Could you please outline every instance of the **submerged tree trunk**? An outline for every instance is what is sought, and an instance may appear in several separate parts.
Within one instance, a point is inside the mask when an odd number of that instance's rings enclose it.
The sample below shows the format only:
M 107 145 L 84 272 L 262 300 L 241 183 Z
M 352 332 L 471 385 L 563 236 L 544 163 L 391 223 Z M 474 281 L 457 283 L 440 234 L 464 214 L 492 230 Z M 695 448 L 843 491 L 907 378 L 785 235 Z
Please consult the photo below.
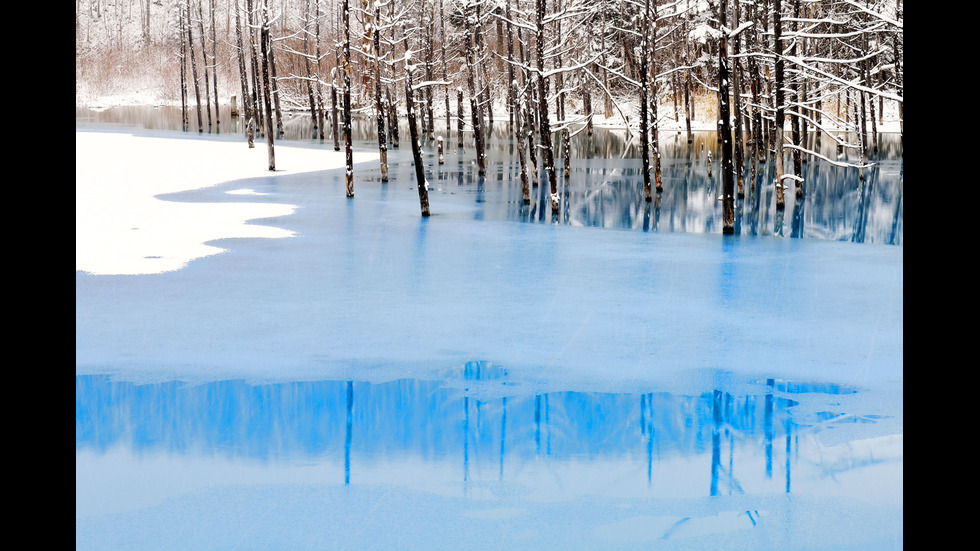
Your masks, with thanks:
M 332 132 L 335 152 L 340 150 L 339 139 L 338 99 L 337 90 L 334 78 L 334 82 L 331 83 L 332 115 Z
M 187 110 L 187 93 L 186 70 L 187 65 L 186 61 L 187 55 L 187 50 L 186 45 L 182 38 L 185 32 L 186 23 L 183 9 L 179 9 L 179 33 L 181 50 L 180 51 L 180 78 L 181 100 L 182 126 L 182 131 L 187 131 L 189 124 Z
M 458 141 L 458 148 L 461 152 L 464 148 L 464 129 L 465 125 L 463 92 L 462 89 L 457 89 L 457 97 Z
M 774 50 L 775 56 L 775 104 L 776 113 L 774 125 L 775 135 L 775 170 L 776 206 L 777 210 L 785 209 L 784 182 L 784 129 L 785 123 L 784 88 L 784 64 L 781 31 L 781 0 L 774 0 L 773 13 Z
M 313 89 L 313 74 L 310 59 L 309 37 L 310 33 L 310 7 L 309 0 L 304 3 L 303 53 L 303 57 L 306 76 L 306 88 L 310 109 L 310 114 L 313 131 L 313 138 L 316 138 L 318 130 L 317 112 Z
M 354 197 L 352 144 L 351 127 L 351 70 L 350 47 L 350 17 L 349 0 L 343 0 L 342 7 L 344 29 L 343 56 L 343 81 L 344 85 L 343 94 L 345 152 L 346 156 L 346 170 L 345 174 L 346 188 L 346 195 L 349 199 Z
M 409 130 L 418 190 L 420 203 L 421 214 L 424 218 L 430 216 L 430 211 L 428 193 L 428 185 L 421 150 L 415 112 L 415 105 L 413 91 L 413 68 L 408 60 L 406 66 L 406 100 Z
M 236 24 L 236 42 L 238 53 L 238 61 L 241 80 L 242 100 L 247 142 L 249 148 L 254 148 L 254 128 L 253 113 L 249 99 L 249 91 L 248 80 L 242 36 L 241 19 L 241 11 L 239 5 L 236 0 L 235 8 Z
M 323 99 L 321 81 L 320 77 L 321 71 L 320 28 L 320 4 L 318 0 L 315 0 L 316 7 L 315 14 L 315 40 L 316 80 L 317 117 L 319 132 L 319 138 L 321 141 L 325 138 L 324 129 L 325 124 L 324 115 L 325 108 Z
M 555 172 L 554 157 L 548 111 L 548 83 L 545 75 L 544 60 L 544 49 L 545 35 L 544 28 L 545 0 L 536 0 L 536 53 L 538 88 L 538 112 L 540 128 L 539 132 L 543 158 L 544 167 L 550 187 L 550 202 L 553 216 L 559 214 L 559 207 L 560 199 L 557 188 L 557 180 Z
M 471 12 L 472 6 L 467 5 L 466 47 L 467 81 L 470 98 L 471 118 L 474 132 L 478 171 L 479 175 L 485 175 L 485 160 L 483 124 L 483 110 L 481 101 L 482 93 L 477 90 L 478 74 L 477 76 L 478 66 L 476 56 L 476 52 L 478 44 L 477 33 L 479 22 L 475 21 L 477 16 Z
M 220 127 L 220 116 L 217 72 L 217 58 L 216 35 L 215 12 L 214 0 L 210 1 L 209 6 L 211 21 L 212 61 L 212 70 L 213 86 L 215 110 L 215 125 Z
M 281 138 L 284 134 L 281 107 L 275 56 L 275 48 L 270 33 L 269 43 L 268 43 L 270 74 L 271 93 L 273 100 L 275 109 L 276 119 L 277 135 Z
M 272 132 L 270 86 L 269 87 L 270 76 L 269 74 L 268 51 L 270 39 L 268 5 L 267 0 L 263 7 L 263 15 L 260 39 L 260 45 L 262 56 L 263 99 L 265 115 L 266 138 L 268 149 L 268 163 L 270 171 L 275 171 L 275 165 L 274 142 Z
M 381 65 L 380 38 L 380 7 L 375 7 L 375 22 L 373 39 L 375 54 L 375 104 L 376 110 L 380 165 L 381 171 L 381 182 L 388 182 L 388 171 L 387 148 L 385 130 L 385 120 L 386 120 L 382 96 L 382 91 L 381 80 L 382 76 Z
M 719 12 L 721 35 L 719 42 L 719 69 L 718 73 L 720 108 L 719 116 L 721 124 L 722 148 L 722 167 L 723 223 L 723 234 L 734 234 L 735 215 L 734 206 L 735 194 L 732 140 L 729 99 L 729 76 L 727 46 L 727 21 L 726 17 L 727 7 L 727 0 L 721 0 Z
M 192 76 L 194 82 L 197 110 L 197 116 L 199 128 L 199 133 L 203 133 L 203 121 L 201 109 L 201 100 L 196 62 L 193 45 L 191 26 L 190 22 L 191 8 L 190 0 L 186 0 L 187 29 L 187 34 L 188 54 L 191 60 Z
M 521 120 L 522 107 L 523 101 L 518 89 L 518 84 L 515 78 L 512 82 L 512 96 L 515 102 L 513 113 L 516 132 L 516 146 L 519 160 L 521 184 L 522 184 L 522 202 L 526 205 L 530 204 L 530 188 L 528 178 L 525 154 L 523 146 L 523 138 L 522 134 L 526 131 Z
M 650 56 L 649 38 L 650 8 L 650 0 L 645 0 L 643 17 L 642 21 L 640 79 L 640 120 L 641 152 L 643 179 L 644 199 L 647 203 L 652 201 L 652 188 L 650 170 L 650 162 L 649 143 L 650 145 L 648 114 L 648 60 Z
M 198 18 L 204 75 L 206 108 L 209 131 L 212 127 L 212 121 L 210 103 L 210 86 L 209 79 L 210 77 L 207 51 L 206 46 L 206 34 L 204 26 L 204 22 L 202 2 L 199 0 L 197 5 L 198 9 Z

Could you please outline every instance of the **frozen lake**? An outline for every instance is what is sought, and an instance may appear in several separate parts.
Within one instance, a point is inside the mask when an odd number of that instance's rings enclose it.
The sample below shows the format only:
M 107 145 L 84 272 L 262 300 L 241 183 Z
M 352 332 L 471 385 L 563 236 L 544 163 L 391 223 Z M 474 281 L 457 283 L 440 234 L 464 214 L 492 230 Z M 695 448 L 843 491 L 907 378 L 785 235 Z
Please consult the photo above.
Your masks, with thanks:
M 392 181 L 382 185 L 376 165 L 357 166 L 354 200 L 344 198 L 342 170 L 240 181 L 164 197 L 168 201 L 210 203 L 255 200 L 226 192 L 247 187 L 267 202 L 298 205 L 294 214 L 261 222 L 295 232 L 287 239 L 234 239 L 219 243 L 227 252 L 193 261 L 183 270 L 152 275 L 98 276 L 76 272 L 76 545 L 77 549 L 626 548 L 691 549 L 718 548 L 896 549 L 903 542 L 903 259 L 901 211 L 901 158 L 893 141 L 867 186 L 834 167 L 812 163 L 812 197 L 780 214 L 771 208 L 771 190 L 762 185 L 741 204 L 740 235 L 721 237 L 718 171 L 680 143 L 665 164 L 665 193 L 655 204 L 643 205 L 634 159 L 616 135 L 598 135 L 574 154 L 565 212 L 552 216 L 542 198 L 523 207 L 505 139 L 497 142 L 484 180 L 450 147 L 444 165 L 430 170 L 432 218 L 421 219 L 406 146 L 392 154 Z M 580 161 L 588 147 L 606 148 L 623 160 Z

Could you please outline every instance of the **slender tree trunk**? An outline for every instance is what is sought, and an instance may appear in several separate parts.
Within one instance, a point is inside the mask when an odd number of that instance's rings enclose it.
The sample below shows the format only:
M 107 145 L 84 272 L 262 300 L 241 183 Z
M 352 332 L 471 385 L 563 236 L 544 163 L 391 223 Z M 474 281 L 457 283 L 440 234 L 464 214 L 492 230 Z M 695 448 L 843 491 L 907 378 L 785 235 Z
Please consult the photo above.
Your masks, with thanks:
M 406 83 L 405 88 L 409 130 L 421 210 L 421 216 L 426 217 L 430 216 L 430 211 L 428 193 L 428 182 L 426 177 L 415 113 L 415 106 L 413 90 L 413 68 L 408 60 L 406 66 Z
M 375 54 L 375 102 L 377 121 L 377 128 L 379 147 L 379 151 L 381 174 L 381 182 L 388 182 L 388 172 L 387 149 L 385 130 L 385 114 L 382 95 L 382 88 L 381 81 L 382 75 L 381 64 L 380 39 L 380 8 L 376 3 L 375 14 L 375 22 L 373 39 Z
M 313 128 L 313 138 L 315 139 L 318 131 L 317 122 L 317 112 L 313 89 L 313 73 L 310 58 L 309 36 L 310 34 L 310 0 L 306 0 L 304 4 L 303 54 L 304 63 L 306 74 L 306 87 L 310 108 L 311 123 Z
M 332 131 L 335 151 L 340 151 L 339 137 L 338 101 L 337 89 L 334 78 L 334 81 L 331 85 L 332 111 Z
M 727 46 L 727 0 L 721 0 L 719 12 L 721 35 L 719 42 L 719 70 L 718 74 L 720 107 L 719 118 L 721 122 L 722 148 L 722 168 L 723 222 L 723 234 L 734 234 L 735 212 L 734 206 L 735 194 L 733 159 L 729 90 L 729 76 Z
M 741 39 L 737 36 L 733 38 L 732 52 L 735 58 L 732 74 L 735 128 L 734 129 L 734 145 L 736 184 L 736 194 L 738 198 L 745 198 L 744 181 L 744 162 L 745 134 L 743 128 L 743 115 L 741 98 L 742 90 L 742 71 L 739 59 Z M 740 27 L 741 11 L 740 2 L 736 0 L 734 4 L 734 28 Z
M 255 39 L 255 14 L 252 0 L 246 0 L 246 28 L 248 29 L 249 47 L 251 53 L 252 83 L 252 97 L 251 95 L 253 122 L 254 120 L 260 134 L 265 131 L 264 115 L 261 105 L 261 97 L 264 92 L 261 83 L 261 74 L 259 70 L 258 54 L 256 50 Z
M 211 21 L 212 61 L 212 72 L 215 112 L 215 123 L 216 127 L 220 127 L 220 113 L 217 75 L 218 69 L 217 64 L 216 29 L 214 0 L 210 0 L 209 6 Z
M 795 196 L 802 199 L 804 195 L 802 176 L 802 153 L 800 149 L 802 142 L 802 138 L 800 126 L 800 117 L 794 113 L 791 117 L 791 130 L 794 147 L 792 152 L 793 158 L 794 173 L 797 177 L 795 188 Z M 794 77 L 792 91 L 794 95 L 794 102 L 797 107 L 796 110 L 801 110 L 802 106 L 800 99 L 801 93 L 801 76 L 798 71 Z M 799 0 L 794 0 L 793 11 L 793 22 L 791 28 L 794 32 L 798 30 L 798 20 L 800 16 Z M 800 40 L 794 40 L 790 49 L 790 55 L 795 58 L 797 54 L 797 45 Z
M 269 60 L 271 84 L 271 93 L 274 103 L 276 118 L 277 135 L 281 138 L 284 134 L 278 83 L 274 43 L 271 38 L 267 46 L 269 54 Z
M 521 184 L 522 184 L 522 202 L 526 205 L 530 205 L 530 188 L 528 178 L 525 154 L 522 144 L 523 138 L 522 134 L 526 131 L 522 123 L 521 118 L 523 99 L 518 89 L 518 84 L 515 78 L 511 84 L 513 89 L 512 93 L 512 97 L 515 101 L 513 112 L 514 120 L 516 131 L 517 152 L 519 160 Z
M 657 193 L 663 193 L 662 177 L 660 161 L 658 122 L 658 107 L 657 100 L 659 96 L 658 86 L 656 81 L 657 65 L 656 40 L 658 13 L 656 3 L 652 3 L 652 20 L 648 26 L 649 40 L 650 70 L 649 85 L 651 93 L 648 97 L 650 102 L 650 128 L 652 147 L 652 158 L 655 188 Z
M 186 80 L 187 56 L 187 49 L 186 44 L 182 38 L 184 36 L 186 28 L 186 23 L 183 9 L 179 7 L 179 36 L 181 37 L 180 44 L 181 48 L 180 55 L 180 78 L 181 100 L 182 126 L 182 131 L 187 131 L 189 124 L 187 109 L 187 84 Z
M 263 99 L 265 116 L 266 138 L 268 150 L 268 163 L 270 171 L 275 171 L 274 139 L 272 130 L 271 111 L 270 84 L 269 65 L 269 55 L 268 57 L 270 39 L 269 26 L 268 0 L 265 0 L 263 7 L 263 15 L 260 39 L 260 45 L 262 56 Z
M 478 16 L 471 12 L 472 6 L 467 5 L 467 35 L 466 48 L 467 70 L 467 80 L 469 91 L 472 123 L 474 130 L 478 172 L 479 176 L 485 174 L 485 159 L 482 104 L 480 100 L 481 94 L 476 87 L 478 78 L 477 73 L 478 69 L 476 56 L 478 43 L 477 36 L 479 25 Z
M 450 96 L 448 70 L 446 49 L 445 16 L 445 12 L 443 0 L 439 0 L 440 20 L 440 39 L 441 45 L 443 81 L 447 83 L 444 87 L 445 97 L 446 127 L 446 136 L 447 140 L 451 139 L 451 124 L 450 101 Z
M 515 79 L 513 37 L 513 33 L 511 19 L 511 0 L 505 0 L 505 16 L 507 20 L 506 25 L 507 47 L 508 109 L 509 123 L 513 129 L 514 134 L 518 143 L 520 143 L 519 135 L 520 131 L 515 123 L 515 117 L 517 89 Z M 518 120 L 520 115 L 517 115 Z
M 241 21 L 241 11 L 240 6 L 236 0 L 235 5 L 236 29 L 236 41 L 241 84 L 243 111 L 246 128 L 247 143 L 249 148 L 254 148 L 254 123 L 253 118 L 254 114 L 251 108 L 248 80 L 242 36 Z
M 186 0 L 186 7 L 187 21 L 188 23 L 187 28 L 188 54 L 191 59 L 192 76 L 194 83 L 197 107 L 197 114 L 199 129 L 199 133 L 203 133 L 203 122 L 201 108 L 201 100 L 196 62 L 193 45 L 191 26 L 190 22 L 191 8 L 190 0 Z
M 463 91 L 459 87 L 457 90 L 457 107 L 458 141 L 458 149 L 463 152 L 464 146 L 464 129 L 465 125 Z
M 351 113 L 351 70 L 350 43 L 350 17 L 349 0 L 343 0 L 342 6 L 344 31 L 343 54 L 343 80 L 344 86 L 343 95 L 345 152 L 346 156 L 346 170 L 345 174 L 346 186 L 346 197 L 354 198 L 353 168 Z
M 773 22 L 775 65 L 775 106 L 776 112 L 774 124 L 775 136 L 775 171 L 776 205 L 777 210 L 785 209 L 784 184 L 784 146 L 785 105 L 784 96 L 784 69 L 783 48 L 781 32 L 781 0 L 774 0 L 773 13 Z
M 651 181 L 649 143 L 650 145 L 648 114 L 648 60 L 650 56 L 649 38 L 650 10 L 650 0 L 645 0 L 644 5 L 641 34 L 640 87 L 640 127 L 644 198 L 646 202 L 652 202 L 652 185 Z
M 202 54 L 204 77 L 206 108 L 209 131 L 212 127 L 212 122 L 210 102 L 210 81 L 209 64 L 207 59 L 206 38 L 206 34 L 204 26 L 204 21 L 202 4 L 201 0 L 199 0 L 197 5 L 198 9 L 198 18 L 200 38 Z
M 538 90 L 540 137 L 544 167 L 550 187 L 550 196 L 552 215 L 554 216 L 560 213 L 559 207 L 560 199 L 557 188 L 557 180 L 555 172 L 554 157 L 548 111 L 548 83 L 545 74 L 544 53 L 545 31 L 544 27 L 545 5 L 545 0 L 536 0 L 537 5 L 536 14 L 536 51 Z
M 316 69 L 316 84 L 317 110 L 317 117 L 319 133 L 319 138 L 322 142 L 325 137 L 325 127 L 324 113 L 325 109 L 320 76 L 321 74 L 320 15 L 320 5 L 319 0 L 313 0 L 316 6 L 315 15 L 315 41 Z

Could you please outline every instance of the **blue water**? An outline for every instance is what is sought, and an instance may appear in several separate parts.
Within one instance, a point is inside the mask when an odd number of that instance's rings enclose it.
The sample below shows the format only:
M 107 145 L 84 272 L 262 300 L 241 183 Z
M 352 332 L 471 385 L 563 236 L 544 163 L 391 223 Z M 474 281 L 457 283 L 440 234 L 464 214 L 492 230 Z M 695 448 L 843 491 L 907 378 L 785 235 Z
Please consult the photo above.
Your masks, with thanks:
M 684 549 L 811 548 L 895 549 L 902 544 L 903 265 L 900 156 L 882 163 L 870 184 L 833 177 L 840 170 L 814 165 L 813 198 L 779 215 L 763 185 L 742 204 L 739 235 L 720 236 L 720 204 L 705 164 L 672 157 L 660 202 L 645 206 L 630 161 L 584 161 L 566 191 L 568 210 L 552 217 L 539 187 L 534 204 L 524 208 L 504 141 L 498 141 L 486 179 L 454 152 L 430 171 L 432 218 L 421 219 L 410 163 L 393 152 L 392 182 L 380 184 L 376 166 L 358 166 L 355 200 L 344 199 L 342 172 L 258 179 L 168 196 L 167 200 L 215 202 L 242 200 L 223 192 L 247 185 L 272 201 L 300 205 L 293 216 L 263 221 L 298 233 L 288 240 L 237 239 L 221 242 L 228 252 L 194 261 L 179 272 L 138 276 L 93 276 L 76 272 L 76 548 L 84 549 L 652 548 Z

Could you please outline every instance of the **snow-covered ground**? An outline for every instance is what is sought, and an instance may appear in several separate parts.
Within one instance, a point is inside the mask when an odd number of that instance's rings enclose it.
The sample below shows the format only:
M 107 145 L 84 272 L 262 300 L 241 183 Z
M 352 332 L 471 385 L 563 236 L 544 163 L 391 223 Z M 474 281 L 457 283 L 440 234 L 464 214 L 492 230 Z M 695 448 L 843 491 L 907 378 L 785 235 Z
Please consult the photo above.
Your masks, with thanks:
M 180 138 L 148 137 L 119 132 L 76 132 L 76 270 L 103 275 L 160 273 L 180 269 L 192 260 L 219 253 L 224 249 L 206 243 L 219 239 L 242 237 L 282 238 L 294 235 L 290 231 L 249 221 L 292 214 L 296 206 L 262 201 L 261 196 L 246 188 L 227 191 L 234 194 L 255 195 L 256 202 L 215 203 L 203 204 L 160 200 L 159 195 L 209 187 L 225 182 L 255 178 L 277 178 L 285 175 L 335 169 L 345 165 L 343 152 L 308 149 L 278 145 L 275 149 L 276 171 L 268 171 L 268 149 L 263 141 L 250 149 L 240 141 L 206 140 L 190 134 Z M 355 163 L 378 159 L 376 154 L 357 152 Z

